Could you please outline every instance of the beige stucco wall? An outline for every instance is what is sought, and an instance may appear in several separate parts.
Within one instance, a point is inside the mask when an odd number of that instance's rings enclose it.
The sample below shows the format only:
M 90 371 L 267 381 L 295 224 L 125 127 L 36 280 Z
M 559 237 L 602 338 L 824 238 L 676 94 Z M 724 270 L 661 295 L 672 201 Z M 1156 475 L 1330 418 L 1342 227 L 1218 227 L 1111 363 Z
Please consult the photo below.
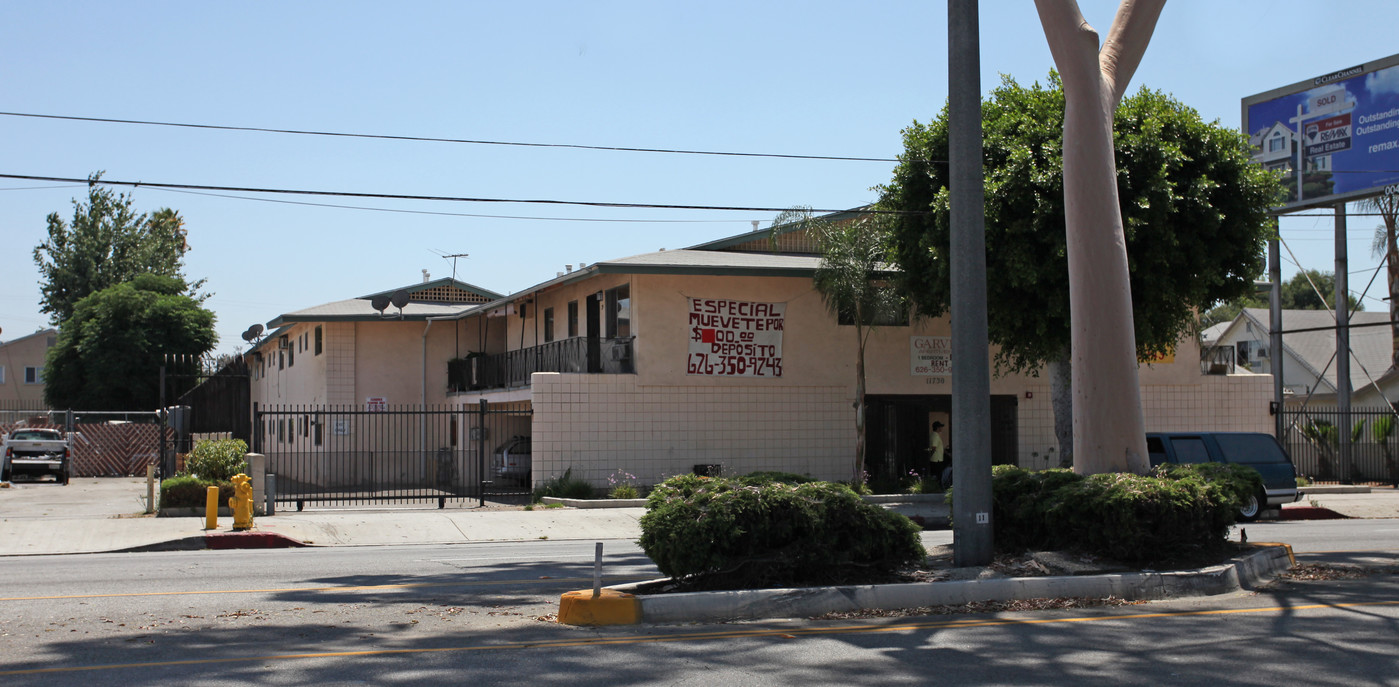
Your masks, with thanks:
M 45 408 L 43 397 L 44 383 L 29 384 L 25 382 L 25 367 L 37 367 L 41 372 L 44 366 L 47 352 L 56 338 L 57 332 L 53 330 L 45 330 L 28 336 L 16 338 L 0 347 L 0 365 L 3 369 L 3 384 L 0 384 L 0 402 L 11 408 L 28 410 Z M 26 408 L 15 408 L 20 405 Z

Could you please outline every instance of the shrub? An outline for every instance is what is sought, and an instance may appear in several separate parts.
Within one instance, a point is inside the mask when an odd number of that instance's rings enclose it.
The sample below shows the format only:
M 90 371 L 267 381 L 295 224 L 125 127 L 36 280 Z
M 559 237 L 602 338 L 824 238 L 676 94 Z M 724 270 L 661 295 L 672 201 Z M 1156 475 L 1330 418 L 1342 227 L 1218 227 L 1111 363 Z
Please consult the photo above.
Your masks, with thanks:
M 807 483 L 817 481 L 812 477 L 788 472 L 774 471 L 757 471 L 734 478 L 734 481 L 742 485 L 748 485 L 755 486 L 779 482 L 791 485 Z
M 1162 466 L 1150 476 L 1108 473 L 1084 477 L 1067 470 L 1031 471 L 1012 466 L 995 466 L 992 477 L 993 521 L 996 548 L 1008 552 L 1038 549 L 1069 550 L 1103 556 L 1131 564 L 1170 564 L 1190 562 L 1223 552 L 1228 528 L 1234 522 L 1239 502 L 1262 487 L 1257 471 L 1237 465 L 1209 464 Z
M 593 486 L 584 480 L 573 477 L 569 468 L 561 475 L 546 481 L 534 490 L 533 501 L 538 502 L 544 497 L 583 499 L 593 498 L 596 494 Z
M 163 480 L 160 485 L 160 508 L 206 508 L 207 488 L 211 486 L 218 486 L 220 490 L 218 505 L 221 507 L 226 506 L 228 499 L 234 496 L 234 486 L 229 482 L 217 482 L 188 475 L 183 475 Z
M 185 471 L 202 479 L 220 482 L 228 481 L 234 476 L 247 470 L 246 455 L 248 446 L 240 439 L 224 439 L 220 440 L 199 440 L 185 460 Z
M 664 574 L 674 577 L 704 578 L 707 586 L 748 587 L 848 580 L 854 573 L 887 572 L 921 561 L 926 554 L 919 539 L 919 527 L 905 517 L 866 503 L 844 484 L 821 482 L 794 484 L 778 481 L 743 484 L 739 480 L 681 475 L 656 486 L 647 500 L 647 512 L 641 519 L 642 535 L 638 543 Z

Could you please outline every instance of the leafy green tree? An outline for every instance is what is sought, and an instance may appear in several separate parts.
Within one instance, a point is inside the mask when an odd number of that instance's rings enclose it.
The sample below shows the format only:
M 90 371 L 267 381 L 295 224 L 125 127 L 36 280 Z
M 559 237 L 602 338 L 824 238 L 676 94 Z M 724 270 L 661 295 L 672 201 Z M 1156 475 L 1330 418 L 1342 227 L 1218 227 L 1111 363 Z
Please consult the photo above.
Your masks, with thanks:
M 184 254 L 189 250 L 182 219 L 176 211 L 166 208 L 150 213 L 136 213 L 131 196 L 116 193 L 100 184 L 100 172 L 89 177 L 88 197 L 85 203 L 75 199 L 71 222 L 65 222 L 56 212 L 47 216 L 48 236 L 32 253 L 40 272 L 40 310 L 50 314 L 53 323 L 61 325 L 73 314 L 77 302 L 88 295 L 130 280 L 140 274 L 152 274 L 185 279 L 181 272 Z M 190 296 L 203 285 L 201 280 L 187 286 Z
M 1297 309 L 1308 310 L 1333 309 L 1335 282 L 1334 272 L 1323 272 L 1315 269 L 1297 273 L 1282 285 L 1280 291 L 1280 307 L 1285 310 Z M 1270 308 L 1267 296 L 1263 294 L 1253 294 L 1219 305 L 1206 312 L 1201 318 L 1201 325 L 1205 327 L 1232 320 L 1245 308 Z M 1363 303 L 1353 296 L 1348 296 L 1348 301 L 1351 311 L 1364 311 Z
M 1170 351 L 1193 324 L 1196 310 L 1253 293 L 1253 278 L 1264 269 L 1264 244 L 1272 228 L 1267 212 L 1279 195 L 1278 178 L 1250 163 L 1246 137 L 1230 128 L 1203 121 L 1197 112 L 1161 92 L 1143 89 L 1121 102 L 1113 119 L 1118 191 L 1125 232 L 1138 353 L 1143 356 Z M 1048 85 L 1021 86 L 1008 76 L 983 104 L 984 156 L 989 338 L 997 345 L 996 370 L 1034 373 L 1050 363 L 1054 405 L 1060 451 L 1071 453 L 1071 396 L 1067 385 L 1070 341 L 1069 280 L 1062 175 L 1062 126 L 1065 103 L 1058 77 L 1051 72 Z M 904 129 L 905 151 L 890 183 L 881 188 L 881 208 L 906 211 L 892 221 L 893 255 L 901 270 L 901 283 L 922 313 L 937 316 L 947 311 L 950 300 L 948 177 L 948 132 L 946 108 L 935 120 Z
M 839 323 L 852 326 L 857 345 L 856 370 L 856 424 L 857 436 L 852 481 L 857 484 L 863 479 L 866 446 L 865 355 L 868 338 L 878 324 L 900 318 L 905 312 L 904 298 L 891 283 L 886 220 L 884 215 L 863 215 L 844 221 L 835 221 L 813 216 L 806 208 L 783 212 L 773 223 L 773 240 L 779 229 L 803 231 L 815 241 L 822 255 L 820 264 L 813 278 L 814 285 L 829 310 L 836 316 Z
M 201 355 L 211 350 L 216 343 L 215 316 L 186 294 L 187 284 L 177 277 L 143 274 L 127 282 L 99 291 L 76 302 L 73 314 L 61 328 L 56 345 L 49 350 L 45 370 L 45 399 L 50 407 L 92 410 L 155 410 L 160 403 L 159 368 L 165 354 Z

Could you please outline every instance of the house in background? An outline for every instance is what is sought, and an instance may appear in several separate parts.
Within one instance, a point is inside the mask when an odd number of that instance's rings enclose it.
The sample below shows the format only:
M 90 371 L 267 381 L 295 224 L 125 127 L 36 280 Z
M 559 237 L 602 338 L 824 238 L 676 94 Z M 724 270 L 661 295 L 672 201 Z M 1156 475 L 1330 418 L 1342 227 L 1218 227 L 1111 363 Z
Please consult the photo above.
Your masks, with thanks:
M 1270 351 L 1270 315 L 1267 309 L 1247 308 L 1224 326 L 1212 342 L 1216 350 L 1231 351 L 1237 372 L 1270 375 L 1281 369 L 1287 405 L 1295 406 L 1306 402 L 1308 408 L 1319 409 L 1336 407 L 1337 381 L 1335 315 L 1329 310 L 1282 310 L 1283 351 Z M 1392 367 L 1393 343 L 1388 324 L 1389 313 L 1360 311 L 1351 314 L 1350 345 L 1351 406 L 1356 407 L 1384 407 L 1399 399 L 1399 376 Z
M 44 369 L 47 351 L 55 345 L 58 333 L 56 329 L 49 328 L 0 344 L 0 407 L 9 410 L 28 410 L 43 409 L 47 407 L 44 398 Z

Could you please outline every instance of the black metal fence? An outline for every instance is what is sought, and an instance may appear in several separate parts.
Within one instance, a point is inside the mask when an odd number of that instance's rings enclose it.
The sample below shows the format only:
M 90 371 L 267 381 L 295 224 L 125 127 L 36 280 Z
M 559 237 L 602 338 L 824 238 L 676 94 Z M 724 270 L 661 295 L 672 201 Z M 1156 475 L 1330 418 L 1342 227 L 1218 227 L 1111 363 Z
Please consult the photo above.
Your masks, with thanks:
M 531 373 L 539 372 L 619 374 L 635 372 L 633 352 L 634 337 L 600 338 L 573 337 L 543 344 L 496 354 L 475 354 L 448 362 L 448 381 L 450 390 L 457 391 L 520 387 L 529 385 Z
M 1316 482 L 1352 484 L 1379 483 L 1399 485 L 1399 415 L 1387 408 L 1354 408 L 1350 409 L 1349 428 L 1344 428 L 1340 412 L 1330 408 L 1323 409 L 1283 410 L 1284 442 L 1292 458 L 1298 474 Z
M 474 406 L 387 406 L 380 408 L 313 406 L 253 407 L 254 451 L 267 455 L 267 472 L 275 475 L 275 498 L 278 503 L 295 504 L 299 511 L 309 502 L 324 505 L 437 502 L 438 507 L 467 499 L 509 501 L 527 499 L 530 491 L 528 440 L 531 429 L 531 411 L 527 404 L 488 404 L 484 401 Z M 512 465 L 505 465 L 505 448 L 510 448 L 515 459 Z

